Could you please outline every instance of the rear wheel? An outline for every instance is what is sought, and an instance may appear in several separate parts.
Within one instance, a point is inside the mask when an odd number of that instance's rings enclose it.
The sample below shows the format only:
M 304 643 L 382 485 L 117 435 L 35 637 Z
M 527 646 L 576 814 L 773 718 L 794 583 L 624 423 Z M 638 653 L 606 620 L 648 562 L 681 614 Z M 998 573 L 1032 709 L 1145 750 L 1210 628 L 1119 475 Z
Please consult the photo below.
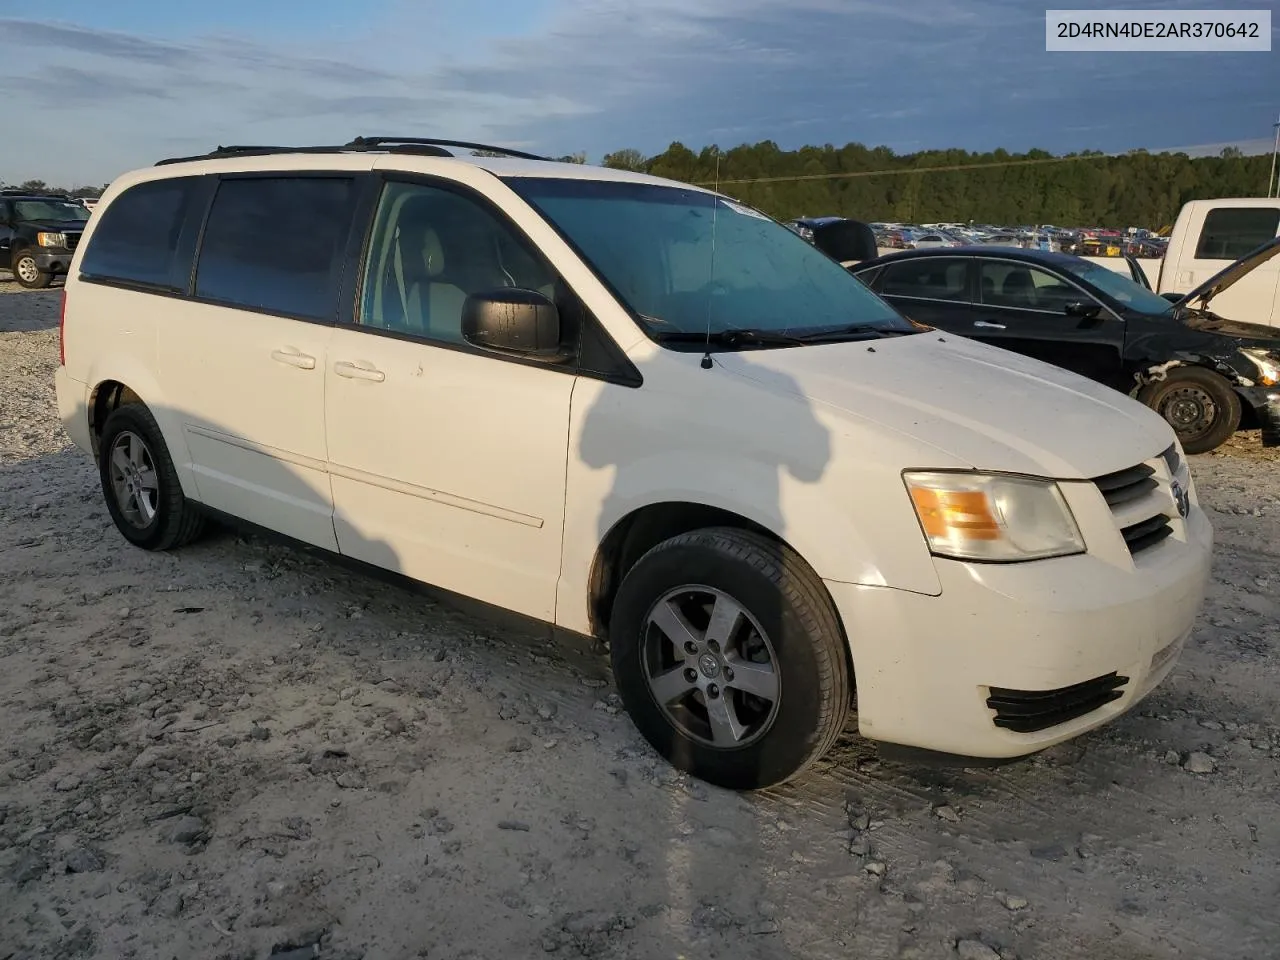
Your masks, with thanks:
M 33 255 L 28 251 L 23 250 L 15 254 L 12 265 L 12 272 L 20 285 L 28 289 L 41 289 L 49 286 L 53 276 L 45 271 L 40 270 Z
M 141 404 L 128 404 L 113 411 L 104 424 L 99 447 L 99 463 L 102 488 L 108 509 L 118 530 L 134 545 L 150 550 L 166 550 L 181 546 L 196 538 L 204 528 L 204 518 L 196 505 L 186 499 L 160 430 L 149 410 Z
M 1149 384 L 1140 391 L 1139 399 L 1160 414 L 1174 429 L 1185 451 L 1190 454 L 1204 453 L 1214 449 L 1231 437 L 1239 426 L 1242 412 L 1240 398 L 1225 379 L 1213 371 L 1196 367 L 1184 367 L 1170 370 L 1165 380 Z
M 851 697 L 845 642 L 836 615 L 819 578 L 793 551 L 754 533 L 728 528 L 713 528 L 676 536 L 651 549 L 627 574 L 617 594 L 609 631 L 614 672 L 622 699 L 640 732 L 673 765 L 711 783 L 734 789 L 764 788 L 793 778 L 828 751 L 846 722 Z

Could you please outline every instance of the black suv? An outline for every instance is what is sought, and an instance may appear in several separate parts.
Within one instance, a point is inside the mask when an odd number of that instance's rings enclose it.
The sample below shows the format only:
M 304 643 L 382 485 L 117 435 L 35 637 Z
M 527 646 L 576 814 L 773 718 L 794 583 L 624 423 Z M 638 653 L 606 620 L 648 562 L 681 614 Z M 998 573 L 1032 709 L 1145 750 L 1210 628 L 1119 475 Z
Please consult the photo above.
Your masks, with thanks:
M 0 195 L 0 267 L 9 267 L 21 286 L 31 289 L 46 288 L 55 275 L 66 274 L 90 212 L 84 205 L 65 195 L 46 194 L 15 190 L 1 190 Z

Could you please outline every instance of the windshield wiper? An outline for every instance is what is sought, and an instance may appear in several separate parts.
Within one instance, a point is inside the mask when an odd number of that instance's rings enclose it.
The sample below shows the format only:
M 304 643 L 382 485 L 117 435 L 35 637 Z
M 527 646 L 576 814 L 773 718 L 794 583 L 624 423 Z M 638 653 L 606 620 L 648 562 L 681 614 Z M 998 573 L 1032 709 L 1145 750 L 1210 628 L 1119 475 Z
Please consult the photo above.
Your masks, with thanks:
M 815 343 L 831 341 L 854 341 L 912 334 L 922 331 L 885 325 L 854 324 L 849 326 L 816 331 L 812 333 L 802 335 L 798 338 L 805 343 Z
M 743 346 L 791 346 L 807 344 L 810 340 L 797 336 L 749 328 L 732 328 L 724 330 L 702 331 L 655 331 L 654 336 L 661 342 L 690 343 L 706 343 L 731 349 Z

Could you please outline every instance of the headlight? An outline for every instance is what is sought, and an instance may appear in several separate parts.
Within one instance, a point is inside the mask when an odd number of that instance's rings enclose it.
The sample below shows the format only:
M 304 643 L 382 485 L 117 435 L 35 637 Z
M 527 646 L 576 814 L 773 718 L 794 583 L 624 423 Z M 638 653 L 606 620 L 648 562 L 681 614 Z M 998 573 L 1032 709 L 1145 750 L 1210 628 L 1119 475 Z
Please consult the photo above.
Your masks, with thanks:
M 1242 348 L 1239 352 L 1251 361 L 1258 370 L 1260 379 L 1264 386 L 1274 386 L 1280 383 L 1280 362 L 1268 349 L 1252 348 Z
M 1085 547 L 1076 523 L 1056 483 L 1039 479 L 970 473 L 930 472 L 908 472 L 903 475 L 918 518 L 934 555 L 958 559 L 997 562 L 1013 562 L 1083 553 Z
M 52 232 L 39 232 L 37 235 L 37 242 L 39 246 L 46 247 L 66 247 L 66 239 L 65 234 Z

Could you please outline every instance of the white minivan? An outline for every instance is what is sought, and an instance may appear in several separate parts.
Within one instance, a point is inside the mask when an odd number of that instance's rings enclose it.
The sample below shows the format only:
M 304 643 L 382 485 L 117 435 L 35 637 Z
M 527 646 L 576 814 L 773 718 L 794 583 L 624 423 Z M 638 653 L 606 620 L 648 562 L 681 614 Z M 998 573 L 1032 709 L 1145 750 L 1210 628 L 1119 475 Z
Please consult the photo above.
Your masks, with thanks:
M 449 141 L 359 139 L 338 148 L 229 148 L 127 174 L 112 184 L 89 223 L 66 283 L 57 395 L 67 434 L 97 461 L 109 513 L 126 541 L 156 551 L 190 542 L 208 518 L 230 518 L 610 643 L 614 680 L 639 731 L 673 764 L 719 785 L 752 789 L 797 776 L 830 748 L 854 710 L 861 735 L 887 746 L 963 758 L 1010 758 L 1029 754 L 1118 717 L 1167 676 L 1194 624 L 1207 584 L 1213 534 L 1170 426 L 1139 402 L 1057 368 L 908 322 L 832 259 L 758 211 L 700 188 L 633 173 L 542 160 Z

